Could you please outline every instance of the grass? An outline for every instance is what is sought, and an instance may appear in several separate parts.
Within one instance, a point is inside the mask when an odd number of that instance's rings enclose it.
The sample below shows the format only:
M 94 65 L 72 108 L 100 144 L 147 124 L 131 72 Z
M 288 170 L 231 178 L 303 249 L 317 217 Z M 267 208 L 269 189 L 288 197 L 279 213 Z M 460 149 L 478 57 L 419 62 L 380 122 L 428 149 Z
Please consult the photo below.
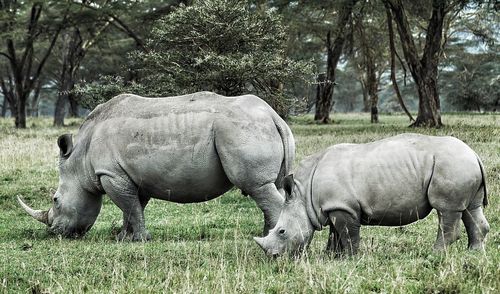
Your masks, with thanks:
M 369 116 L 364 114 L 335 114 L 336 123 L 328 125 L 310 124 L 311 117 L 295 117 L 290 122 L 296 139 L 298 160 L 330 145 L 343 142 L 365 142 L 408 131 L 437 135 L 454 135 L 469 144 L 482 158 L 487 170 L 490 205 L 485 212 L 491 226 L 485 253 L 466 251 L 467 240 L 463 227 L 461 238 L 443 253 L 432 252 L 437 226 L 435 211 L 426 219 L 403 228 L 363 227 L 360 254 L 354 257 L 338 260 L 330 257 L 324 251 L 328 229 L 317 232 L 306 256 L 300 259 L 282 258 L 269 261 L 251 238 L 259 234 L 264 221 L 253 200 L 244 197 L 235 188 L 217 199 L 204 203 L 183 205 L 156 200 L 152 200 L 146 209 L 147 226 L 153 236 L 153 241 L 148 243 L 119 243 L 112 237 L 121 224 L 121 211 L 107 199 L 96 224 L 83 240 L 70 240 L 49 235 L 41 225 L 26 215 L 16 203 L 15 196 L 21 195 L 35 207 L 49 208 L 49 191 L 58 184 L 56 137 L 65 132 L 75 133 L 79 122 L 72 120 L 73 126 L 65 128 L 52 128 L 50 119 L 29 120 L 27 130 L 14 130 L 12 120 L 0 119 L 0 292 L 62 293 L 81 292 L 106 293 L 137 293 L 160 292 L 189 293 L 381 293 L 500 293 L 500 234 L 498 230 L 500 222 L 500 115 L 490 114 L 481 115 L 461 114 L 442 116 L 446 126 L 440 129 L 409 129 L 407 118 L 397 115 L 380 117 L 381 123 L 376 125 L 369 124 Z

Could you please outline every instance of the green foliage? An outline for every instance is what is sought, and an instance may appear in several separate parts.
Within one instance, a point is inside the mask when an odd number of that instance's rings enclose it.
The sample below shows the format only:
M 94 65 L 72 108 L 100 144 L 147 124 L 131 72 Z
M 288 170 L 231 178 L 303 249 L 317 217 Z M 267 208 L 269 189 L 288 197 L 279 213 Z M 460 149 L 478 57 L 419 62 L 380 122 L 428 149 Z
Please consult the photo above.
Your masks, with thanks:
M 74 91 L 82 98 L 78 101 L 82 106 L 88 109 L 94 109 L 97 105 L 105 102 L 113 97 L 126 91 L 130 93 L 142 93 L 147 91 L 142 85 L 135 83 L 130 83 L 124 88 L 124 79 L 119 76 L 114 77 L 110 76 L 101 76 L 99 80 L 89 85 L 77 85 Z
M 153 241 L 146 243 L 115 242 L 113 235 L 121 225 L 122 215 L 119 209 L 106 197 L 98 220 L 87 236 L 80 240 L 69 240 L 48 234 L 42 225 L 25 214 L 16 202 L 15 195 L 22 195 L 27 202 L 38 208 L 46 208 L 50 206 L 49 191 L 58 184 L 57 161 L 58 157 L 57 136 L 64 132 L 77 133 L 78 122 L 65 129 L 51 127 L 51 119 L 29 119 L 27 130 L 12 130 L 10 120 L 0 119 L 0 258 L 0 293 L 297 293 L 498 293 L 500 288 L 500 233 L 500 183 L 498 176 L 500 169 L 500 115 L 443 114 L 448 125 L 440 129 L 412 129 L 417 132 L 435 135 L 453 135 L 467 142 L 481 157 L 486 169 L 490 204 L 484 211 L 492 229 L 487 239 L 486 253 L 466 251 L 467 237 L 461 224 L 461 238 L 444 253 L 433 252 L 432 247 L 438 225 L 435 212 L 423 220 L 405 227 L 362 227 L 360 254 L 351 258 L 335 259 L 324 253 L 328 229 L 316 233 L 306 256 L 300 259 L 282 258 L 275 260 L 267 259 L 251 237 L 261 234 L 263 222 L 262 214 L 253 201 L 234 189 L 217 199 L 197 204 L 178 204 L 152 199 L 146 209 L 146 225 L 153 236 Z M 291 127 L 297 142 L 297 161 L 332 144 L 345 142 L 362 143 L 409 131 L 407 116 L 381 115 L 379 125 L 370 125 L 368 114 L 336 114 L 336 124 L 314 125 L 311 117 L 291 117 Z
M 440 77 L 441 89 L 445 97 L 445 102 L 454 110 L 465 111 L 486 111 L 499 110 L 500 104 L 500 49 L 499 44 L 500 38 L 498 21 L 498 14 L 486 3 L 469 6 L 455 21 L 451 30 L 446 51 L 446 57 L 441 64 L 442 70 Z
M 444 77 L 443 82 L 444 86 L 447 90 L 447 102 L 451 104 L 456 110 L 490 111 L 495 108 L 500 107 L 500 77 L 498 74 L 500 71 L 500 66 L 496 60 L 491 55 L 497 55 L 497 53 L 487 54 L 461 54 L 461 58 L 454 61 L 455 71 L 451 73 L 447 72 L 443 74 Z
M 244 1 L 214 0 L 196 1 L 192 6 L 182 7 L 160 20 L 154 25 L 146 45 L 147 50 L 134 52 L 130 57 L 133 63 L 133 70 L 139 73 L 138 83 L 140 87 L 133 87 L 134 93 L 149 96 L 163 96 L 183 94 L 204 90 L 211 91 L 230 96 L 248 93 L 255 93 L 263 98 L 283 116 L 287 111 L 286 91 L 281 90 L 282 86 L 298 78 L 305 78 L 311 68 L 305 63 L 293 61 L 285 56 L 286 36 L 284 27 L 279 16 L 271 11 L 253 12 L 247 7 Z M 108 96 L 97 99 L 88 99 L 87 104 L 112 98 Z M 123 91 L 131 92 L 128 85 L 123 87 Z

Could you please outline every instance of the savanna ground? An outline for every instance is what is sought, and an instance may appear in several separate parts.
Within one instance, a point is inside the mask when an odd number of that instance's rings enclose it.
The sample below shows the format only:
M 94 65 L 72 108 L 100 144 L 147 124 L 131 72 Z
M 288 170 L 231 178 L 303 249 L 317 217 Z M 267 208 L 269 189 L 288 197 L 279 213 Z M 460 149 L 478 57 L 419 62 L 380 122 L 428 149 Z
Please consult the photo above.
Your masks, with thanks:
M 375 227 L 363 227 L 360 251 L 358 256 L 338 260 L 330 257 L 324 251 L 328 229 L 316 233 L 307 255 L 300 259 L 284 258 L 273 260 L 267 259 L 251 238 L 261 233 L 263 219 L 254 202 L 234 189 L 219 198 L 205 203 L 184 205 L 152 200 L 146 209 L 147 226 L 154 239 L 148 243 L 117 243 L 113 237 L 120 227 L 121 211 L 106 198 L 100 215 L 94 227 L 83 240 L 69 240 L 48 234 L 42 225 L 25 214 L 15 200 L 15 195 L 22 195 L 26 201 L 35 207 L 46 208 L 50 207 L 49 190 L 58 186 L 56 137 L 65 132 L 76 133 L 79 120 L 66 128 L 52 128 L 50 119 L 29 120 L 27 130 L 14 130 L 12 119 L 0 121 L 0 292 L 64 293 L 77 292 L 116 293 L 172 292 L 191 293 L 291 293 L 296 292 L 317 293 L 378 293 L 500 293 L 500 287 L 500 135 L 500 115 L 490 114 L 479 115 L 463 114 L 443 115 L 445 127 L 441 129 L 408 129 L 406 116 L 380 116 L 381 123 L 374 125 L 369 124 L 369 116 L 364 114 L 335 114 L 336 124 L 318 125 L 310 123 L 310 117 L 293 118 L 290 123 L 297 142 L 297 160 L 333 144 L 344 142 L 365 142 L 409 131 L 435 135 L 454 135 L 470 145 L 481 157 L 486 167 L 490 204 L 484 212 L 491 226 L 485 253 L 466 251 L 467 239 L 463 226 L 460 240 L 453 244 L 446 252 L 438 253 L 432 251 L 432 245 L 436 236 L 437 220 L 435 212 L 423 221 L 401 228 Z

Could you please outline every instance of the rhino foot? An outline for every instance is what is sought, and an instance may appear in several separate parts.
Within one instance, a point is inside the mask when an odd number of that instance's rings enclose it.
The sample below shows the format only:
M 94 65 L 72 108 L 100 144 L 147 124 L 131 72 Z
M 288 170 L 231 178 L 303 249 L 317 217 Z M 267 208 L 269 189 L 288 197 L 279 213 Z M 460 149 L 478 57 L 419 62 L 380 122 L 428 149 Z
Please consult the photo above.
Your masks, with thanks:
M 139 232 L 133 233 L 129 231 L 125 230 L 123 230 L 116 236 L 116 240 L 119 241 L 125 241 L 142 242 L 146 242 L 151 240 L 152 238 L 150 233 L 146 230 Z

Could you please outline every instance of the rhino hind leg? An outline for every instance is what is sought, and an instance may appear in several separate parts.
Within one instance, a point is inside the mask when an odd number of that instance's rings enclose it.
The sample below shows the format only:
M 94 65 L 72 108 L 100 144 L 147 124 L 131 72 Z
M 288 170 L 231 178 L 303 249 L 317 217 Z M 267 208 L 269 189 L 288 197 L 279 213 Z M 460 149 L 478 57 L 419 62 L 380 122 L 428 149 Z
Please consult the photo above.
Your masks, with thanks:
M 330 225 L 330 233 L 327 246 L 327 251 L 334 253 L 336 257 L 340 257 L 345 254 L 350 255 L 355 255 L 358 251 L 360 239 L 360 220 L 348 212 L 340 210 L 334 210 L 328 214 Z
M 115 237 L 120 241 L 126 240 L 137 241 L 147 241 L 151 240 L 151 236 L 145 227 L 144 209 L 149 199 L 150 198 L 139 198 L 137 187 L 130 181 L 128 181 L 121 177 L 101 176 L 101 183 L 106 193 L 110 198 L 123 212 L 123 224 L 121 232 Z
M 437 210 L 439 222 L 437 237 L 434 246 L 434 250 L 444 250 L 449 245 L 457 240 L 459 236 L 459 226 L 460 220 L 462 216 L 462 212 L 448 211 L 443 211 Z
M 334 253 L 336 257 L 339 257 L 342 252 L 342 247 L 340 241 L 340 236 L 336 229 L 335 229 L 333 225 L 330 225 L 330 230 L 327 244 L 326 251 L 329 253 Z
M 468 237 L 468 248 L 472 250 L 484 250 L 485 244 L 485 240 L 486 236 L 489 231 L 490 227 L 483 213 L 482 207 L 477 207 L 477 208 L 469 210 L 468 209 L 464 211 L 462 216 L 462 220 L 465 226 Z

